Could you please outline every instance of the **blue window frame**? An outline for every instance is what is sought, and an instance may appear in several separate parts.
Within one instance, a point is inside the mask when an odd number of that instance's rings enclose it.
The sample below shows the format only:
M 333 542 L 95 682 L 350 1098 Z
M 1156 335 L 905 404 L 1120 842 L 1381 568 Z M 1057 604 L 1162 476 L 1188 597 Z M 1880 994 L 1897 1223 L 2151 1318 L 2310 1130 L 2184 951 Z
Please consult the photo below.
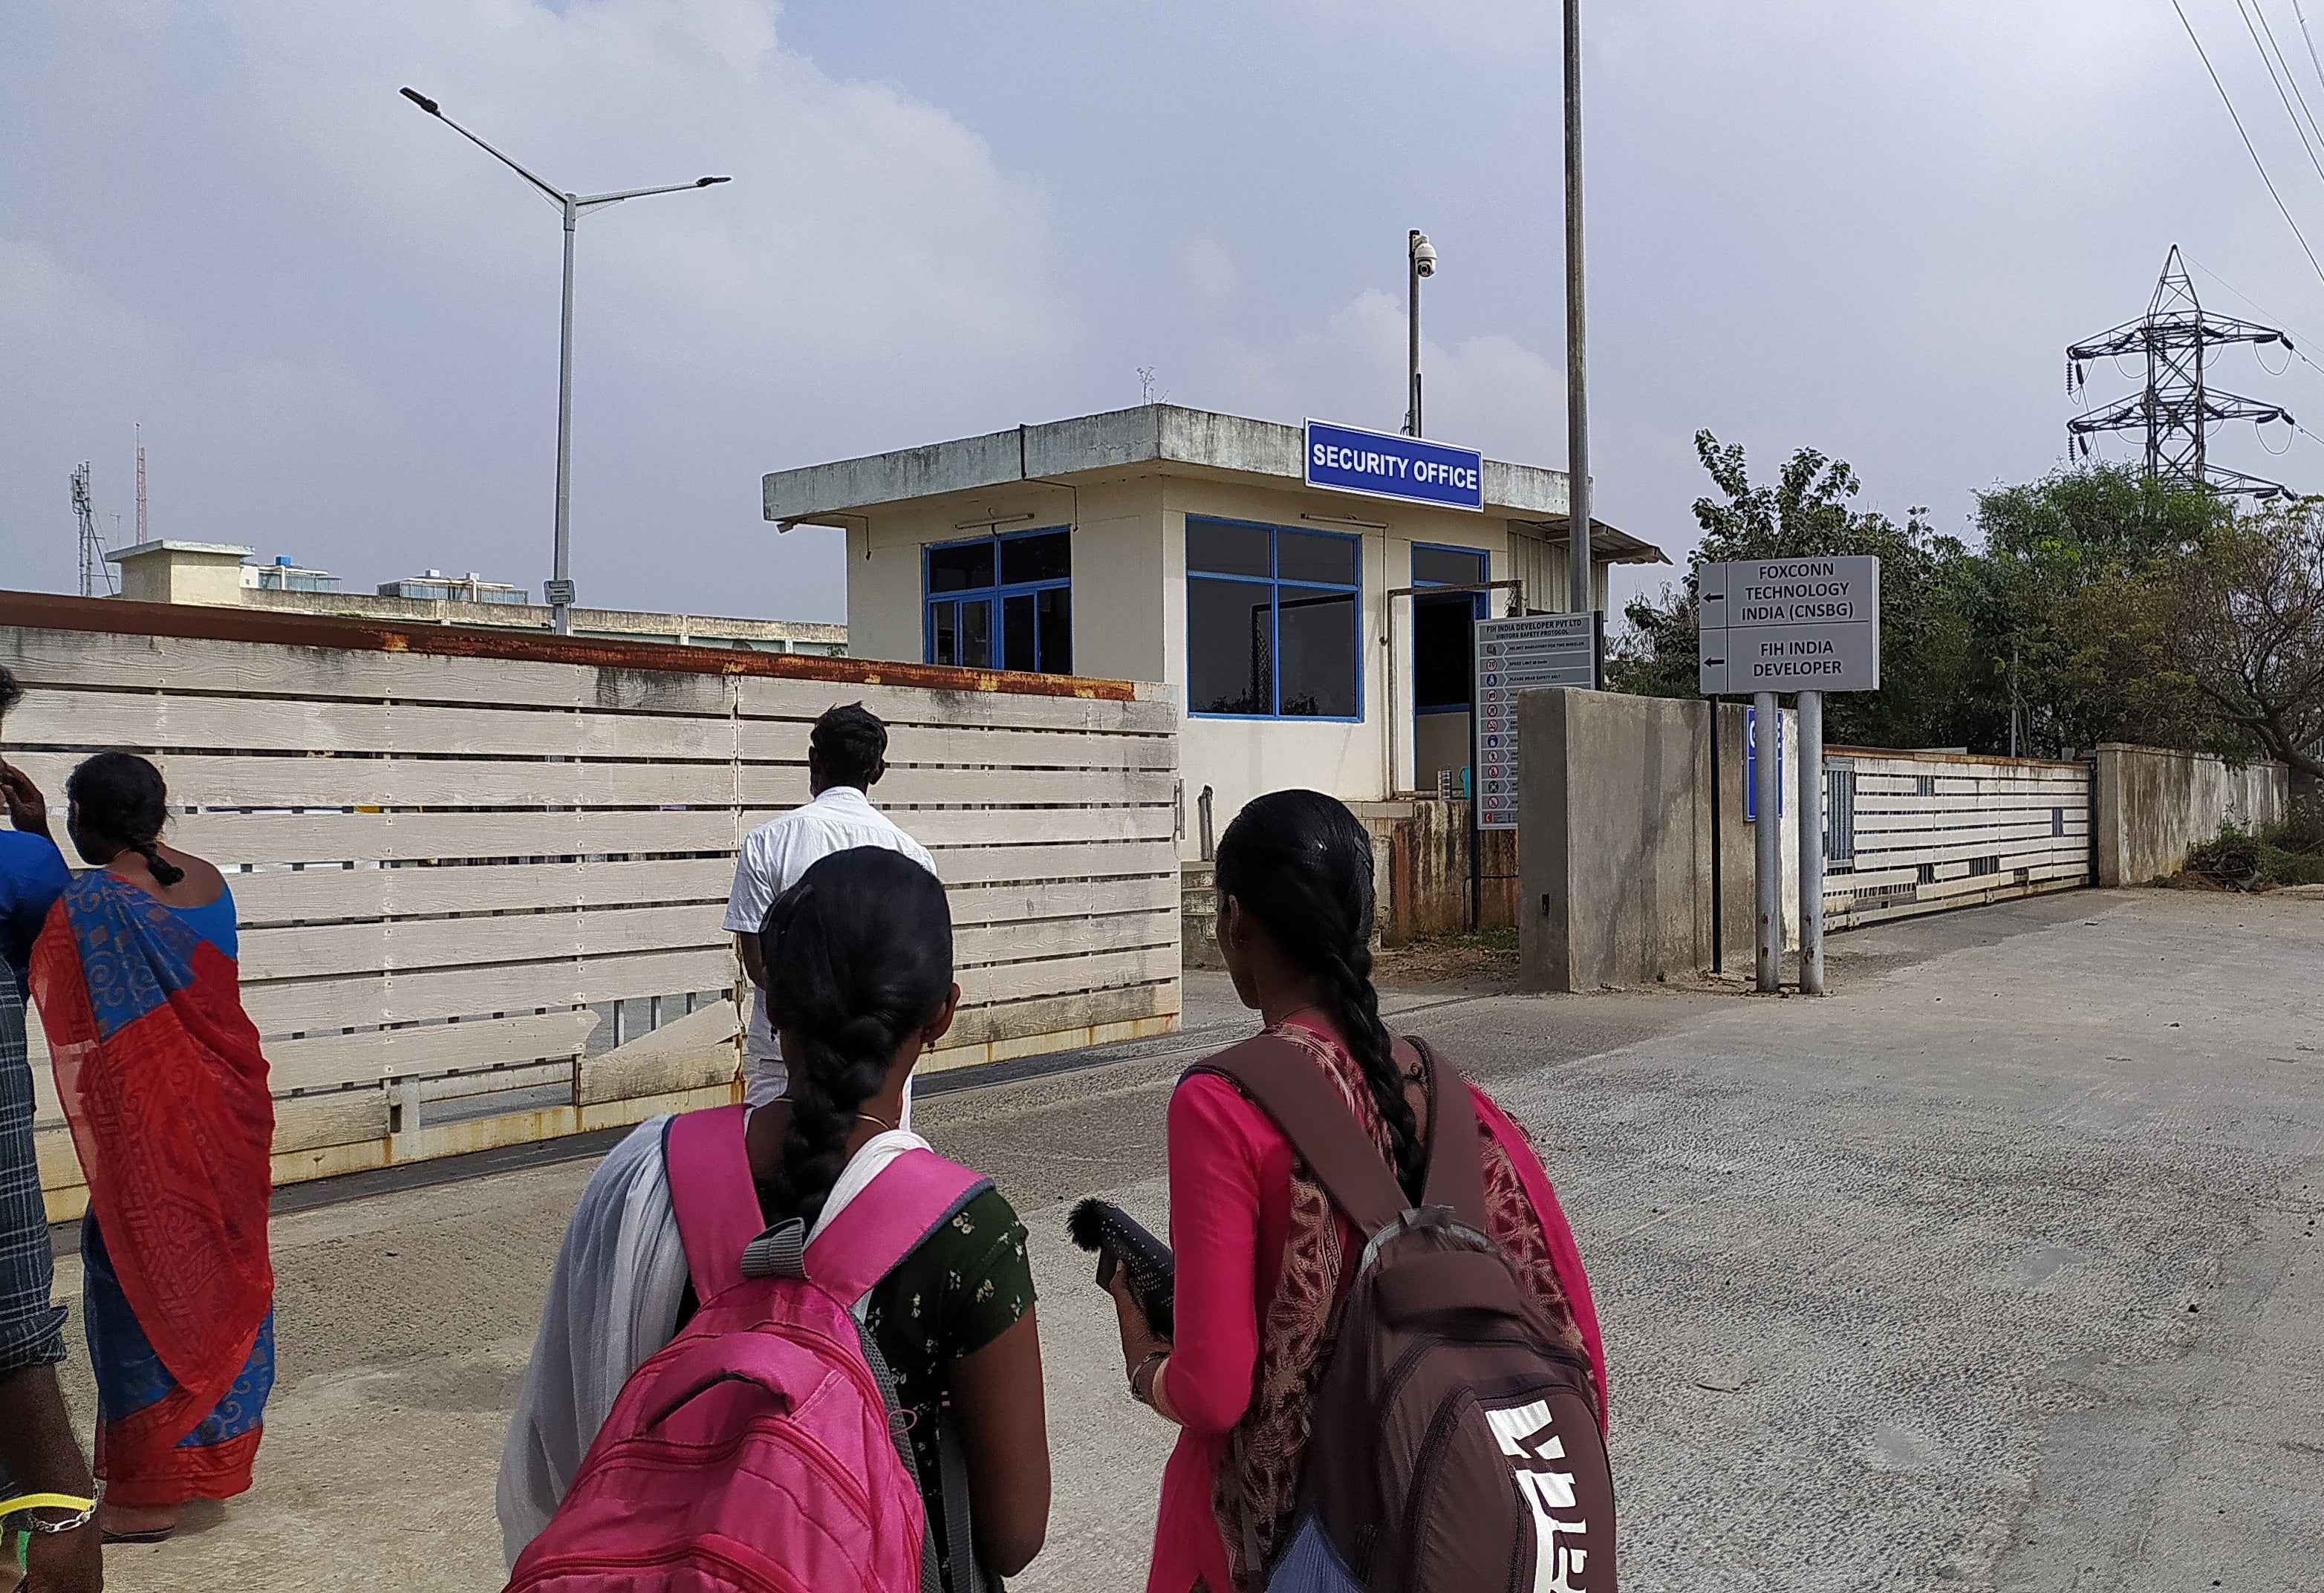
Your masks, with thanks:
M 1472 690 L 1474 622 L 1487 615 L 1486 593 L 1449 593 L 1433 596 L 1416 591 L 1414 599 L 1413 680 L 1416 714 L 1469 713 Z M 1411 552 L 1412 585 L 1416 588 L 1462 585 L 1490 580 L 1489 553 L 1482 549 L 1415 543 Z
M 1294 718 L 1360 722 L 1362 717 L 1360 625 L 1360 539 L 1358 536 L 1190 515 L 1185 522 L 1189 714 L 1208 717 Z
M 924 549 L 924 657 L 927 663 L 1056 674 L 1073 673 L 1070 527 L 1049 527 L 926 546 Z

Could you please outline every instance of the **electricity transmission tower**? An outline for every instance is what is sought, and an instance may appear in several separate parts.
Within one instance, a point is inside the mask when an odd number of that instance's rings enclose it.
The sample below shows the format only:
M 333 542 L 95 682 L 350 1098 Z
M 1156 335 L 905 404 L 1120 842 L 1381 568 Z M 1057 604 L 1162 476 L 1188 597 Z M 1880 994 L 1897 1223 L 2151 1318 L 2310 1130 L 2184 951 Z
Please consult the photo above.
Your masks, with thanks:
M 96 596 L 100 580 L 109 596 L 115 593 L 115 574 L 105 557 L 105 546 L 95 518 L 90 481 L 90 463 L 83 462 L 70 474 L 71 497 L 78 529 L 80 589 L 82 597 Z
M 2146 316 L 2068 348 L 2068 391 L 2087 390 L 2086 362 L 2132 355 L 2144 355 L 2146 377 L 2143 392 L 2068 421 L 2070 437 L 2087 458 L 2092 434 L 2112 431 L 2144 431 L 2144 474 L 2178 484 L 2264 499 L 2292 495 L 2288 487 L 2208 463 L 2207 433 L 2214 425 L 2233 420 L 2293 423 L 2285 409 L 2223 391 L 2208 380 L 2207 350 L 2224 345 L 2280 343 L 2290 352 L 2292 339 L 2279 329 L 2206 312 L 2200 306 L 2176 245 L 2172 245 Z

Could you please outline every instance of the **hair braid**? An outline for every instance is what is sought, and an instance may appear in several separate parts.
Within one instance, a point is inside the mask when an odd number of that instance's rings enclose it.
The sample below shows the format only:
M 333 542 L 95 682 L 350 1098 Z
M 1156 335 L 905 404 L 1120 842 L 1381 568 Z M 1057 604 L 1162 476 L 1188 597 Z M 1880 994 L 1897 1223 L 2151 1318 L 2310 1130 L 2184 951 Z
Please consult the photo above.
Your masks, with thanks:
M 164 888 L 181 882 L 186 871 L 161 857 L 155 837 L 131 843 L 131 849 L 144 858 L 154 879 Z
M 1388 1130 L 1399 1182 L 1410 1200 L 1417 1204 L 1425 1188 L 1426 1148 L 1421 1144 L 1416 1118 L 1406 1091 L 1406 1079 L 1393 1058 L 1393 1038 L 1379 1015 L 1377 993 L 1370 977 L 1371 957 L 1369 946 L 1359 944 L 1351 955 L 1327 957 L 1321 972 L 1332 983 L 1334 1011 L 1349 1050 L 1361 1066 L 1370 1094 Z
M 866 1101 L 879 1094 L 899 1049 L 943 1008 L 951 986 L 951 925 L 942 888 L 933 876 L 899 852 L 856 848 L 821 859 L 771 906 L 762 925 L 761 942 L 770 1015 L 786 1041 L 790 1112 L 779 1161 L 766 1185 L 769 1209 L 815 1224 L 848 1161 L 846 1146 Z
M 814 1226 L 846 1164 L 846 1142 L 857 1122 L 862 1103 L 878 1092 L 886 1074 L 890 1051 L 847 1057 L 810 1030 L 796 1027 L 791 1031 L 805 1054 L 789 1060 L 791 1114 L 786 1130 L 780 1163 L 768 1186 L 773 1208 Z
M 1332 1011 L 1349 1051 L 1359 1064 L 1390 1138 L 1398 1182 L 1415 1202 L 1424 1192 L 1427 1156 L 1372 986 L 1370 941 L 1376 901 L 1370 834 L 1344 805 L 1318 792 L 1293 790 L 1267 794 L 1244 806 L 1216 848 L 1217 889 L 1267 926 L 1286 956 L 1324 982 Z

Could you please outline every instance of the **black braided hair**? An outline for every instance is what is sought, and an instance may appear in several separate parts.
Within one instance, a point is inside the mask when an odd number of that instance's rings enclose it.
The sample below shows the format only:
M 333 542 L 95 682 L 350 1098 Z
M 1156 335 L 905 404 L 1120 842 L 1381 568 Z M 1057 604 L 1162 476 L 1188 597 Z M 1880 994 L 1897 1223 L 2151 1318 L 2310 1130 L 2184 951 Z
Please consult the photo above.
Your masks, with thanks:
M 1426 1156 L 1370 978 L 1375 894 L 1370 833 L 1343 804 L 1317 791 L 1287 789 L 1261 796 L 1245 806 L 1229 825 L 1215 852 L 1216 890 L 1266 926 L 1289 960 L 1323 982 L 1332 1010 L 1390 1135 L 1398 1179 L 1411 1201 L 1420 1200 L 1425 1181 Z
M 800 1218 L 812 1227 L 846 1163 L 846 1143 L 864 1102 L 879 1093 L 898 1048 L 942 1010 L 952 985 L 952 930 L 945 892 L 934 875 L 901 853 L 881 848 L 858 848 L 830 854 L 817 861 L 770 907 L 760 934 L 770 1018 L 784 1038 L 791 1110 L 779 1164 L 765 1189 L 771 1215 Z
M 144 857 L 155 880 L 166 888 L 185 879 L 184 870 L 161 858 L 157 841 L 167 816 L 167 792 L 162 776 L 153 764 L 140 756 L 120 750 L 97 754 L 80 763 L 67 779 L 66 787 L 81 833 L 115 843 Z

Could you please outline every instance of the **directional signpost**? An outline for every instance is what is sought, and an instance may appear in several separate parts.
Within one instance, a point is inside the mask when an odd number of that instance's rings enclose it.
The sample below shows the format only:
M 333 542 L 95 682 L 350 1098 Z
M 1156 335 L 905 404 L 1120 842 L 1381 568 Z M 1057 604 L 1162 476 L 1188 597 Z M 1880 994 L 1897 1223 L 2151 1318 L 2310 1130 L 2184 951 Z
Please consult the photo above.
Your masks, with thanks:
M 1880 687 L 1879 560 L 1874 556 L 1709 563 L 1698 567 L 1700 690 L 1706 695 L 1752 694 L 1756 725 L 1774 727 L 1770 744 L 1779 742 L 1778 692 L 1798 693 L 1800 736 L 1798 820 L 1801 900 L 1800 983 L 1803 994 L 1823 994 L 1823 843 L 1822 694 L 1829 691 L 1869 691 Z M 1780 990 L 1781 897 L 1777 758 L 1760 755 L 1752 760 L 1757 918 L 1757 984 L 1763 993 Z
M 1596 664 L 1594 616 L 1586 612 L 1480 620 L 1475 622 L 1477 820 L 1479 829 L 1512 830 L 1517 826 L 1517 738 L 1518 693 L 1528 688 L 1551 686 L 1593 687 Z

